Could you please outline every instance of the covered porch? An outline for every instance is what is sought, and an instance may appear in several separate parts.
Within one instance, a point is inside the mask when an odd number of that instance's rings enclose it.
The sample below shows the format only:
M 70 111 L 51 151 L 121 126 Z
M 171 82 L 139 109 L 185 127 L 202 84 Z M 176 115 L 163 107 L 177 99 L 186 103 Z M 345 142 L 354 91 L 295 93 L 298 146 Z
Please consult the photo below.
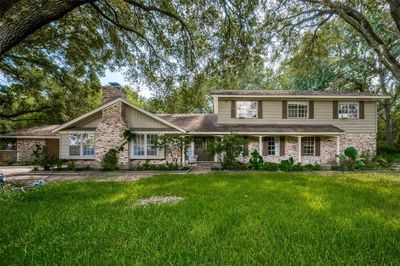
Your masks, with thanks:
M 240 127 L 241 131 L 210 132 L 198 133 L 192 135 L 193 141 L 189 147 L 194 154 L 198 156 L 200 162 L 217 162 L 218 157 L 207 154 L 207 143 L 223 138 L 227 135 L 235 134 L 248 140 L 245 148 L 244 146 L 244 155 L 237 159 L 242 162 L 248 162 L 251 153 L 255 150 L 263 157 L 264 161 L 275 162 L 279 162 L 287 159 L 291 157 L 297 162 L 305 164 L 311 164 L 332 165 L 337 163 L 337 156 L 341 151 L 341 139 L 345 133 L 339 128 L 329 125 L 256 125 L 258 126 Z M 235 127 L 231 126 L 226 129 L 235 129 Z

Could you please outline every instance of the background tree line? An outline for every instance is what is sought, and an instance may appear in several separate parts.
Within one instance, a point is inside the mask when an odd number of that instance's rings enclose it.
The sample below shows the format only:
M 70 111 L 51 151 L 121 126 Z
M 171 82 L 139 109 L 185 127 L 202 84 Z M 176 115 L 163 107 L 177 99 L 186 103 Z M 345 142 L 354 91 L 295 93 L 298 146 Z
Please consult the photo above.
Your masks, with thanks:
M 272 1 L 264 0 L 238 1 L 232 0 L 200 1 L 175 0 L 171 1 L 93 0 L 0 0 L 0 121 L 3 131 L 46 123 L 62 123 L 87 111 L 100 104 L 99 79 L 106 69 L 116 70 L 125 69 L 127 78 L 150 88 L 154 97 L 148 100 L 143 99 L 132 89 L 129 98 L 150 111 L 167 113 L 178 112 L 206 112 L 210 110 L 210 104 L 207 94 L 212 89 L 286 89 L 364 91 L 389 94 L 392 98 L 384 101 L 379 107 L 380 142 L 390 146 L 399 145 L 400 137 L 398 128 L 400 121 L 399 107 L 400 53 L 400 4 L 394 0 L 351 0 L 347 1 L 321 0 Z

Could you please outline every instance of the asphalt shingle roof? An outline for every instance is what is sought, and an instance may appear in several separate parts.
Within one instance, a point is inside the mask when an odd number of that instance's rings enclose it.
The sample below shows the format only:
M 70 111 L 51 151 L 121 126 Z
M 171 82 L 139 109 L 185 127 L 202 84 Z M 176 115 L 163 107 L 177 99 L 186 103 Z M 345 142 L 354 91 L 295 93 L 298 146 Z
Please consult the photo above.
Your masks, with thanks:
M 6 134 L 4 135 L 11 136 L 53 136 L 57 135 L 55 134 L 51 131 L 59 126 L 60 125 L 47 125 L 45 126 L 41 126 L 23 129 L 12 132 Z
M 285 125 L 279 124 L 217 124 L 217 114 L 170 114 L 168 115 L 158 115 L 162 118 L 190 132 L 261 132 L 310 132 L 345 132 L 341 129 L 330 124 L 321 125 L 313 124 L 315 125 L 286 124 Z
M 212 95 L 223 95 L 230 96 L 228 95 L 259 96 L 383 96 L 377 94 L 366 92 L 354 92 L 332 91 L 321 91 L 299 90 L 215 90 L 210 93 Z

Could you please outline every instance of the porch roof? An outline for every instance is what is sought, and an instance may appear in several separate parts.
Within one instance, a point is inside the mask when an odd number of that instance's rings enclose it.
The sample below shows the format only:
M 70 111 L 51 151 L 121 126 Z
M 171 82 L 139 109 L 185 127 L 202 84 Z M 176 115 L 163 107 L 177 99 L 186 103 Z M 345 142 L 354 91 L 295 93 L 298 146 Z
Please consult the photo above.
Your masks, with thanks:
M 202 133 L 227 133 L 231 132 L 242 133 L 328 133 L 340 133 L 345 132 L 341 129 L 329 124 L 314 124 L 310 125 L 298 124 L 225 124 L 217 124 L 217 114 L 172 114 L 170 115 L 159 115 L 164 119 L 181 127 L 191 133 L 201 132 Z

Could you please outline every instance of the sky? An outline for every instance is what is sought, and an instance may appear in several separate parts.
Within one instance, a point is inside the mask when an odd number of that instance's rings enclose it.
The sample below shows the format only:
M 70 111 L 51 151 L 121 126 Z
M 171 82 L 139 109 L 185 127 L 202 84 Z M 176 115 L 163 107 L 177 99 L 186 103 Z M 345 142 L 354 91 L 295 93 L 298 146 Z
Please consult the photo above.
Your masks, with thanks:
M 101 77 L 100 80 L 102 85 L 107 85 L 109 81 L 110 82 L 117 82 L 121 84 L 122 85 L 130 85 L 132 88 L 137 89 L 138 85 L 133 83 L 126 79 L 121 71 L 114 71 L 106 70 L 105 76 Z M 141 86 L 141 88 L 139 88 L 139 94 L 147 99 L 151 97 L 152 96 L 150 91 L 148 88 Z

